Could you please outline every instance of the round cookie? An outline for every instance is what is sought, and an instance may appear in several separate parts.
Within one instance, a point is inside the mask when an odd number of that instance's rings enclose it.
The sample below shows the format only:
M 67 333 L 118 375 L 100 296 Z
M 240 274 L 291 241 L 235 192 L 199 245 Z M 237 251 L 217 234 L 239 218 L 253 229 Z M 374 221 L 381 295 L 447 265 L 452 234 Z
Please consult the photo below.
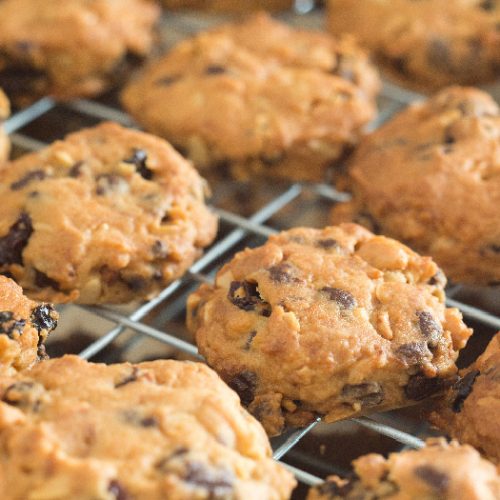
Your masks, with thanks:
M 261 247 L 240 252 L 218 272 L 213 286 L 204 284 L 188 300 L 188 326 L 195 334 L 200 352 L 230 386 L 240 394 L 242 401 L 263 424 L 270 435 L 279 434 L 285 426 L 304 426 L 321 414 L 329 422 L 353 416 L 412 404 L 440 391 L 455 379 L 455 358 L 472 332 L 463 323 L 459 310 L 445 308 L 443 287 L 445 280 L 435 263 L 429 257 L 421 257 L 396 241 L 372 234 L 354 223 L 322 229 L 297 228 L 273 236 Z
M 349 162 L 348 188 L 353 192 L 353 201 L 334 207 L 332 223 L 351 220 L 365 224 L 373 230 L 401 240 L 419 252 L 432 256 L 453 281 L 481 285 L 494 285 L 500 283 L 500 109 L 488 94 L 473 88 L 452 87 L 442 91 L 423 103 L 411 105 L 377 130 L 364 138 Z
M 494 465 L 480 457 L 479 453 L 470 446 L 461 446 L 454 442 L 448 444 L 444 439 L 428 440 L 425 447 L 419 450 L 409 450 L 398 453 L 391 453 L 388 458 L 375 454 L 364 455 L 353 462 L 355 474 L 351 479 L 342 479 L 336 476 L 331 476 L 322 484 L 310 490 L 306 500 L 370 500 L 374 499 L 401 500 L 417 499 L 436 500 L 495 500 L 500 498 L 500 477 Z
M 257 174 L 301 180 L 321 180 L 336 160 L 358 140 L 361 128 L 376 115 L 374 98 L 379 88 L 378 75 L 363 52 L 349 39 L 335 39 L 327 34 L 293 29 L 260 13 L 240 23 L 229 24 L 184 41 L 150 67 L 124 90 L 122 98 L 125 107 L 147 130 L 166 138 L 182 151 L 201 169 L 210 167 L 231 172 L 236 178 L 247 179 Z
M 356 36 L 375 56 L 388 73 L 410 86 L 426 90 L 438 89 L 451 84 L 476 84 L 490 82 L 500 77 L 500 3 L 495 0 L 379 0 L 329 0 L 327 26 L 335 34 L 350 34 Z
M 44 343 L 48 335 L 57 326 L 58 314 L 50 304 L 41 304 L 33 302 L 24 296 L 22 290 L 15 282 L 8 278 L 0 275 L 0 375 L 10 374 L 13 370 L 21 370 L 31 367 L 38 359 L 46 357 Z
M 167 8 L 175 9 L 184 8 L 207 10 L 215 12 L 245 12 L 259 10 L 263 9 L 268 10 L 282 10 L 291 8 L 293 5 L 293 0 L 254 0 L 250 1 L 246 0 L 162 0 L 163 5 Z
M 8 159 L 10 151 L 10 141 L 8 136 L 5 132 L 4 128 L 2 124 L 8 118 L 10 114 L 10 104 L 8 99 L 2 89 L 0 89 L 0 163 Z
M 150 0 L 5 0 L 0 3 L 0 83 L 14 101 L 23 104 L 44 95 L 50 95 L 62 99 L 99 94 L 111 85 L 121 80 L 130 68 L 147 55 L 153 45 L 153 28 L 160 15 L 160 7 Z
M 460 373 L 461 378 L 448 392 L 446 399 L 441 402 L 436 410 L 430 417 L 431 422 L 452 437 L 464 443 L 468 443 L 480 451 L 495 463 L 500 464 L 500 331 L 491 341 L 486 350 L 475 363 Z
M 205 364 L 164 360 L 132 365 L 128 363 L 109 366 L 89 363 L 73 355 L 42 362 L 32 369 L 16 376 L 0 378 L 0 443 L 0 495 L 5 500 L 15 500 L 27 498 L 124 500 L 129 499 L 198 499 L 273 500 L 288 499 L 295 483 L 291 474 L 271 458 L 271 450 L 263 428 L 240 406 L 237 396 Z
M 31 298 L 60 302 L 73 301 L 81 303 L 117 303 L 151 297 L 174 279 L 180 277 L 216 235 L 217 220 L 204 203 L 205 182 L 190 164 L 161 139 L 111 123 L 80 131 L 39 151 L 6 164 L 0 172 L 0 267 L 0 273 L 10 273 Z

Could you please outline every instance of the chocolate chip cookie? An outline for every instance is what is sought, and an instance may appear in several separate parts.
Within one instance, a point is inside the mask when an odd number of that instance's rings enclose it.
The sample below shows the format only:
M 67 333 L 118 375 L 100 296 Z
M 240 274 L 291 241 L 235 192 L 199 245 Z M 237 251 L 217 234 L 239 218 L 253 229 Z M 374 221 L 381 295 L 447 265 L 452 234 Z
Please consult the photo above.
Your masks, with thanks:
M 442 430 L 452 437 L 462 442 L 470 444 L 496 463 L 500 463 L 500 331 L 491 341 L 486 350 L 473 365 L 460 372 L 460 379 L 448 393 L 446 399 L 440 403 L 436 411 L 430 415 L 431 421 Z
M 109 123 L 80 131 L 39 151 L 6 164 L 0 172 L 0 273 L 10 273 L 31 298 L 60 302 L 73 301 L 81 303 L 118 303 L 151 297 L 174 279 L 180 277 L 215 236 L 217 221 L 204 202 L 206 184 L 193 167 L 166 142 L 153 136 Z
M 425 102 L 412 105 L 371 134 L 365 137 L 349 162 L 348 188 L 354 193 L 351 203 L 337 206 L 333 212 L 332 222 L 352 220 L 365 224 L 373 230 L 401 240 L 417 251 L 432 256 L 450 278 L 458 282 L 482 285 L 500 284 L 500 109 L 488 94 L 473 88 L 451 87 L 440 92 Z
M 500 77 L 500 2 L 496 0 L 363 0 L 330 0 L 328 4 L 328 27 L 334 34 L 354 34 L 367 48 L 371 49 L 380 63 L 390 74 L 408 85 L 426 90 L 436 89 L 452 84 L 476 84 L 490 82 Z
M 139 499 L 238 499 L 273 500 L 288 499 L 295 482 L 291 474 L 271 458 L 271 450 L 263 428 L 240 406 L 237 396 L 204 364 L 166 360 L 136 364 L 105 365 L 88 363 L 75 356 L 66 356 L 55 360 L 41 362 L 32 369 L 16 376 L 0 378 L 0 461 L 0 494 L 3 500 L 32 499 L 91 499 L 114 500 Z
M 461 446 L 454 442 L 449 444 L 442 440 L 429 440 L 423 449 L 391 453 L 388 458 L 375 454 L 366 455 L 353 462 L 355 473 L 350 479 L 342 479 L 336 476 L 329 477 L 323 484 L 310 490 L 307 500 L 371 500 L 376 499 L 399 500 L 407 499 L 412 500 L 495 500 L 500 498 L 500 477 L 494 465 L 484 459 L 471 446 Z
M 278 434 L 287 426 L 304 426 L 320 415 L 328 422 L 357 415 L 409 405 L 439 392 L 455 380 L 455 358 L 472 333 L 463 322 L 459 310 L 444 307 L 444 277 L 435 263 L 428 257 L 421 257 L 397 241 L 374 235 L 355 223 L 322 229 L 297 228 L 273 236 L 261 247 L 240 252 L 218 272 L 214 285 L 204 285 L 188 299 L 188 326 L 195 334 L 200 352 L 230 386 L 238 392 L 242 401 L 263 424 L 270 435 Z
M 291 8 L 293 4 L 293 0 L 254 0 L 250 1 L 246 0 L 162 0 L 163 5 L 168 8 L 175 9 L 183 8 L 208 10 L 215 12 L 247 12 L 253 10 L 281 10 Z
M 33 302 L 24 296 L 21 288 L 12 280 L 0 275 L 0 374 L 8 374 L 15 370 L 20 370 L 28 368 L 40 358 L 45 357 L 44 342 L 51 331 L 57 326 L 58 314 L 50 304 L 41 304 Z
M 172 51 L 149 67 L 141 77 L 127 87 L 122 96 L 125 107 L 146 129 L 168 139 L 202 169 L 210 167 L 221 172 L 230 172 L 237 178 L 246 179 L 257 174 L 301 180 L 321 180 L 335 161 L 357 141 L 362 127 L 376 115 L 374 97 L 379 88 L 378 75 L 363 52 L 349 39 L 336 39 L 326 34 L 293 29 L 260 13 L 241 23 L 230 24 L 181 42 Z
M 0 3 L 0 84 L 15 101 L 22 104 L 44 95 L 49 95 L 64 99 L 80 96 L 90 96 L 98 94 L 124 77 L 129 69 L 147 55 L 153 45 L 153 29 L 161 10 L 152 0 L 5 0 Z

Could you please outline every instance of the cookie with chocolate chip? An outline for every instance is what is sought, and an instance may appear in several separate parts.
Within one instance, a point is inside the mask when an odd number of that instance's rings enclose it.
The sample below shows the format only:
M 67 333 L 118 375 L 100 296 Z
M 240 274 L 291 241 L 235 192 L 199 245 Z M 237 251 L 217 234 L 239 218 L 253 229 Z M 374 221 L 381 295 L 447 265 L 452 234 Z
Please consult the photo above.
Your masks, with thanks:
M 489 95 L 477 89 L 451 86 L 424 102 L 412 105 L 371 134 L 364 138 L 349 162 L 347 186 L 353 193 L 353 201 L 334 207 L 332 222 L 336 223 L 349 220 L 359 222 L 376 231 L 401 240 L 417 251 L 432 256 L 453 281 L 479 285 L 499 285 L 500 278 L 500 109 Z
M 122 100 L 127 110 L 148 130 L 169 140 L 190 158 L 199 169 L 212 168 L 216 171 L 230 172 L 238 178 L 247 179 L 257 174 L 267 176 L 306 180 L 321 180 L 335 161 L 358 140 L 362 128 L 376 113 L 374 99 L 379 87 L 378 75 L 365 54 L 349 39 L 336 39 L 326 34 L 293 29 L 260 13 L 240 23 L 229 24 L 184 41 L 150 67 L 124 90 Z
M 50 304 L 36 303 L 24 296 L 22 290 L 15 282 L 8 278 L 0 275 L 0 374 L 8 374 L 15 370 L 22 370 L 30 367 L 39 359 L 45 357 L 44 342 L 51 331 L 57 326 L 58 314 Z
M 388 458 L 375 454 L 362 456 L 353 462 L 354 473 L 350 478 L 344 479 L 332 475 L 322 484 L 311 489 L 306 500 L 368 500 L 377 499 L 398 500 L 402 499 L 451 500 L 495 500 L 500 498 L 500 476 L 494 465 L 481 457 L 478 452 L 468 445 L 462 446 L 455 442 L 448 443 L 443 439 L 428 440 L 424 448 L 417 450 L 409 450 L 398 453 L 391 453 Z
M 460 379 L 448 392 L 446 398 L 438 404 L 436 409 L 430 416 L 430 421 L 453 438 L 473 446 L 495 463 L 500 463 L 500 331 L 490 342 L 484 353 L 468 368 L 460 372 Z
M 0 458 L 3 464 L 0 473 L 0 497 L 5 500 L 26 498 L 123 500 L 128 499 L 224 499 L 287 500 L 295 484 L 292 475 L 271 458 L 271 448 L 262 427 L 240 405 L 237 396 L 205 364 L 165 360 L 134 364 L 129 363 L 110 365 L 88 363 L 75 356 L 66 357 L 41 362 L 32 369 L 11 377 L 0 377 Z
M 63 99 L 81 96 L 92 96 L 100 93 L 112 85 L 121 81 L 131 68 L 147 55 L 153 44 L 154 26 L 160 15 L 160 7 L 150 0 L 6 0 L 0 3 L 0 84 L 14 101 L 23 104 L 42 96 L 49 95 Z
M 424 90 L 435 90 L 451 84 L 477 84 L 491 82 L 500 77 L 500 2 L 496 0 L 363 0 L 328 0 L 328 28 L 335 34 L 352 34 L 371 51 L 388 74 L 408 86 Z
M 195 334 L 200 352 L 228 384 L 238 392 L 242 401 L 263 424 L 270 435 L 278 434 L 287 426 L 304 426 L 321 415 L 329 422 L 357 415 L 410 405 L 440 392 L 456 379 L 455 359 L 472 332 L 464 324 L 458 310 L 445 307 L 443 289 L 445 281 L 437 265 L 429 258 L 420 256 L 395 240 L 375 235 L 354 223 L 321 229 L 297 228 L 273 236 L 262 246 L 240 252 L 217 273 L 214 285 L 203 284 L 188 300 L 188 326 Z
M 204 203 L 206 184 L 193 167 L 166 142 L 153 136 L 109 123 L 82 130 L 35 153 L 29 154 L 5 165 L 0 171 L 0 273 L 11 275 L 31 298 L 56 302 L 103 303 L 121 303 L 153 296 L 171 281 L 181 276 L 215 236 L 217 221 Z

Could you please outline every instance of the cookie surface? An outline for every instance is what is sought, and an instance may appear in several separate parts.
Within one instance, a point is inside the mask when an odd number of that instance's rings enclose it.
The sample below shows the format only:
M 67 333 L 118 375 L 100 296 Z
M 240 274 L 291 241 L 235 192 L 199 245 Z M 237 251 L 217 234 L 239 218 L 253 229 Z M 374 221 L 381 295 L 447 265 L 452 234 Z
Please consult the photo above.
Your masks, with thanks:
M 92 96 L 101 92 L 124 76 L 128 68 L 149 52 L 153 42 L 153 27 L 160 14 L 160 9 L 154 2 L 147 0 L 7 0 L 0 2 L 0 84 L 4 85 L 9 96 L 22 104 L 41 96 L 50 95 L 65 99 L 80 96 Z
M 498 28 L 500 20 L 500 3 L 495 0 L 363 0 L 329 0 L 327 25 L 334 34 L 353 34 L 368 48 L 372 50 L 375 56 L 391 75 L 411 86 L 426 90 L 431 90 L 454 84 L 478 84 L 492 81 L 500 77 L 500 32 Z
M 330 421 L 415 403 L 439 391 L 455 377 L 457 351 L 464 346 L 471 332 L 463 323 L 458 310 L 445 308 L 443 286 L 445 281 L 435 263 L 429 257 L 421 257 L 394 240 L 376 236 L 353 223 L 321 230 L 301 228 L 286 231 L 271 237 L 265 245 L 239 253 L 216 274 L 215 286 L 204 285 L 188 299 L 188 326 L 195 334 L 200 353 L 239 394 L 243 402 L 262 423 L 270 435 L 279 434 L 285 426 L 303 426 L 322 414 Z
M 146 129 L 166 138 L 190 157 L 198 168 L 229 169 L 234 176 L 244 179 L 256 174 L 304 180 L 321 179 L 334 161 L 358 139 L 361 128 L 374 117 L 376 111 L 374 97 L 379 87 L 378 75 L 363 52 L 349 39 L 337 39 L 325 34 L 293 29 L 260 13 L 239 24 L 230 24 L 181 42 L 169 53 L 146 70 L 143 75 L 125 89 L 122 99 L 126 108 Z
M 310 490 L 307 500 L 370 500 L 382 498 L 390 500 L 409 500 L 413 499 L 440 500 L 494 500 L 500 498 L 500 477 L 494 465 L 481 457 L 478 452 L 469 446 L 461 446 L 454 442 L 449 444 L 442 440 L 427 440 L 426 446 L 422 449 L 391 453 L 387 459 L 377 454 L 366 455 L 353 462 L 355 474 L 354 478 L 347 480 L 334 476 L 329 477 L 323 484 Z
M 33 302 L 24 296 L 21 288 L 12 280 L 0 275 L 0 375 L 8 374 L 15 370 L 22 370 L 30 367 L 41 357 L 45 357 L 45 350 L 43 344 L 50 332 L 57 326 L 58 314 L 50 304 L 41 304 Z
M 237 396 L 204 364 L 164 360 L 132 365 L 128 363 L 109 366 L 85 362 L 74 355 L 43 362 L 21 375 L 0 378 L 0 414 L 1 444 L 0 493 L 4 500 L 19 500 L 28 498 L 121 500 L 126 499 L 193 499 L 278 500 L 288 498 L 295 482 L 290 473 L 271 459 L 271 450 L 263 428 L 240 406 Z
M 499 216 L 500 196 L 500 109 L 489 95 L 473 88 L 453 87 L 442 91 L 423 103 L 412 105 L 371 134 L 365 137 L 349 162 L 348 188 L 353 192 L 353 201 L 334 208 L 332 222 L 336 223 L 349 220 L 360 222 L 381 233 L 401 240 L 417 251 L 432 256 L 453 281 L 482 285 L 494 285 L 500 283 L 500 220 Z
M 207 10 L 217 12 L 245 12 L 259 10 L 263 9 L 268 10 L 281 10 L 291 8 L 293 4 L 293 0 L 253 0 L 250 2 L 246 0 L 162 0 L 162 3 L 165 7 L 174 9 L 185 8 Z
M 99 126 L 74 133 L 38 152 L 27 155 L 6 165 L 0 172 L 0 195 L 3 200 L 0 210 L 0 272 L 11 274 L 31 298 L 59 302 L 74 301 L 82 303 L 117 303 L 150 297 L 174 279 L 180 277 L 215 236 L 217 221 L 204 203 L 205 182 L 190 164 L 161 139 L 107 122 Z
M 0 163 L 8 159 L 10 151 L 10 141 L 2 125 L 5 120 L 9 117 L 10 113 L 10 105 L 9 101 L 7 97 L 2 89 L 0 89 Z
M 491 341 L 486 350 L 475 363 L 460 373 L 460 380 L 449 390 L 446 398 L 431 415 L 431 422 L 452 437 L 462 442 L 473 446 L 495 463 L 500 463 L 500 422 L 498 416 L 500 412 L 500 331 Z

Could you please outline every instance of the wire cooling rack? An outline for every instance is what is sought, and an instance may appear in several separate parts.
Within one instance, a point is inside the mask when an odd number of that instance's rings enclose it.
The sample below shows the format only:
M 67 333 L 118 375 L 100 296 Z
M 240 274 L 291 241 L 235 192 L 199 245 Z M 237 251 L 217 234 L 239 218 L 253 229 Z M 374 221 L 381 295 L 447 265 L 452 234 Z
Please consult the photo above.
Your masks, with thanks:
M 240 249 L 263 243 L 268 236 L 279 230 L 298 225 L 322 226 L 328 222 L 325 215 L 332 204 L 344 201 L 349 197 L 325 184 L 275 184 L 267 186 L 226 182 L 213 183 L 214 196 L 212 209 L 221 219 L 221 229 L 217 240 L 181 279 L 176 280 L 149 302 L 121 307 L 95 307 L 67 305 L 61 307 L 60 329 L 49 340 L 47 348 L 50 355 L 55 356 L 68 352 L 77 353 L 84 359 L 109 362 L 129 360 L 134 362 L 154 358 L 202 359 L 184 326 L 186 296 L 201 283 L 211 281 L 218 267 Z M 329 473 L 347 473 L 350 460 L 363 453 L 396 451 L 405 447 L 418 448 L 432 432 L 418 417 L 418 410 L 412 408 L 326 425 L 317 420 L 304 429 L 288 432 L 272 440 L 274 458 L 283 462 L 295 475 L 302 485 L 295 494 L 296 498 L 303 498 L 305 485 L 317 484 Z M 78 100 L 60 104 L 49 98 L 42 99 L 27 108 L 15 111 L 5 125 L 14 146 L 14 155 L 38 149 L 72 131 L 107 120 L 112 120 L 127 126 L 135 126 L 130 117 L 119 108 L 115 93 L 98 100 Z M 476 332 L 469 344 L 466 363 L 475 358 L 495 331 L 500 330 L 500 321 L 493 291 L 471 290 L 455 284 L 447 289 L 447 305 L 459 308 Z M 209 26 L 220 19 L 192 14 L 169 15 L 163 22 L 163 43 L 165 47 L 186 36 Z M 371 126 L 375 128 L 396 112 L 422 96 L 386 83 L 379 99 L 379 117 Z M 291 23 L 314 28 L 319 26 L 319 13 L 304 16 L 288 13 L 283 17 Z

